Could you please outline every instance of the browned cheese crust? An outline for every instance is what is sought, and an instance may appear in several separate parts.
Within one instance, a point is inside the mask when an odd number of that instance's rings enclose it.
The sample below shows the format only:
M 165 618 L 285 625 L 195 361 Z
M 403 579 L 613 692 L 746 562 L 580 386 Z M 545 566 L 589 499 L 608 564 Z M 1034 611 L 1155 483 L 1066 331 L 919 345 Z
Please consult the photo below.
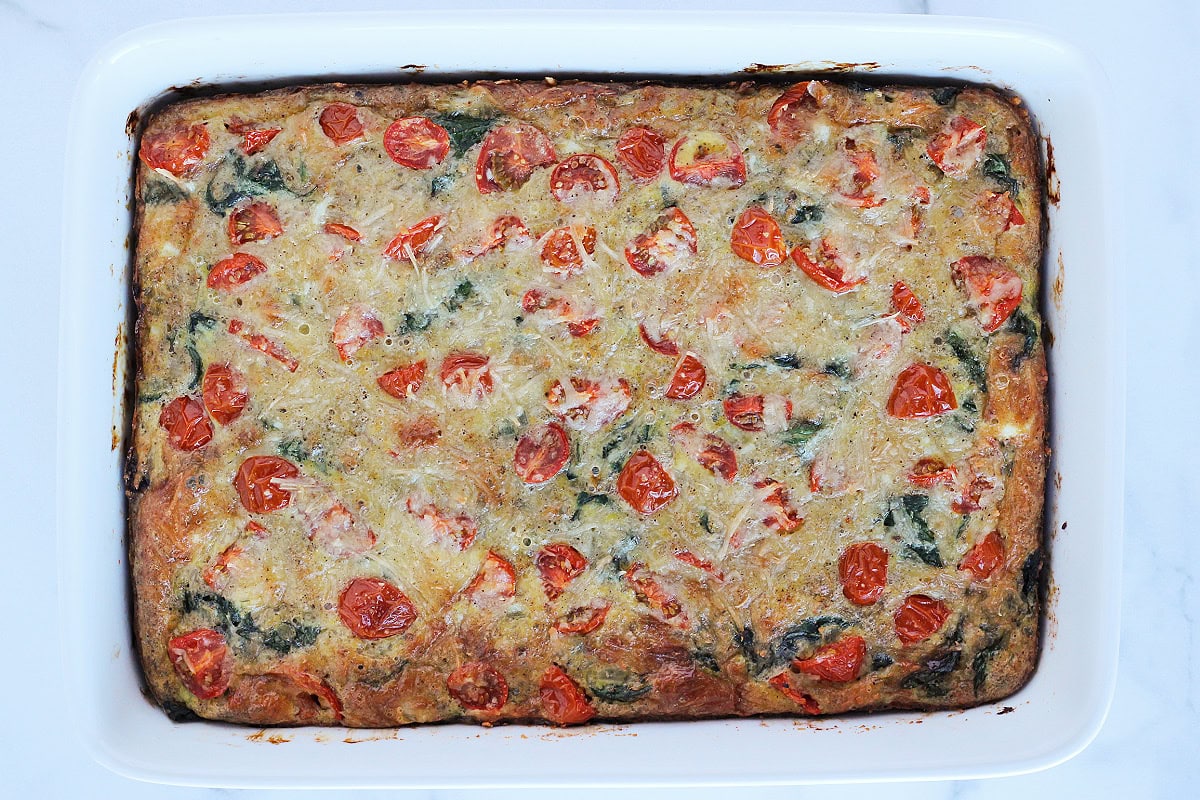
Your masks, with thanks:
M 135 632 L 149 692 L 171 715 L 256 724 L 338 724 L 379 727 L 441 721 L 561 723 L 969 707 L 1011 695 L 1037 665 L 1046 443 L 1046 365 L 1039 310 L 1043 190 L 1035 134 L 1021 103 L 987 89 L 818 83 L 693 86 L 510 82 L 449 85 L 314 86 L 169 104 L 146 122 L 136 186 L 136 395 L 127 473 Z M 651 129 L 640 167 L 623 137 L 636 127 Z M 705 377 L 687 384 L 688 353 Z

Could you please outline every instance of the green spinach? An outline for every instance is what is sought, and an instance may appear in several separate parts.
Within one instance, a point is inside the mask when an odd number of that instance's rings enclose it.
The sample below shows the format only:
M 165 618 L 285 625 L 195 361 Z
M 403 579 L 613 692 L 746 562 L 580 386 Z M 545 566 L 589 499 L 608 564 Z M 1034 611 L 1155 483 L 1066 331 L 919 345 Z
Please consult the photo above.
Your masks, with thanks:
M 949 330 L 946 335 L 946 340 L 952 352 L 962 365 L 969 379 L 983 392 L 987 392 L 986 377 L 986 371 L 966 341 L 955 330 Z
M 447 131 L 454 157 L 462 157 L 465 152 L 481 142 L 487 133 L 499 120 L 495 117 L 482 117 L 472 116 L 455 111 L 448 114 L 436 115 L 431 119 Z
M 985 156 L 982 162 L 981 167 L 984 176 L 995 181 L 1010 194 L 1013 199 L 1017 198 L 1020 186 L 1018 181 L 1011 173 L 1011 168 L 1008 160 L 1004 155 L 992 153 Z

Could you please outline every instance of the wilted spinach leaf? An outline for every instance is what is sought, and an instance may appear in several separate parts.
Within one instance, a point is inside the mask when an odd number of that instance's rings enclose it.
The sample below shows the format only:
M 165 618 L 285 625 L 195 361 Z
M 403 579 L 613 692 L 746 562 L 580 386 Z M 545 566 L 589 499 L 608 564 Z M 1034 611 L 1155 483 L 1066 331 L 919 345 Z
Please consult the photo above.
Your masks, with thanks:
M 447 131 L 454 156 L 459 158 L 469 149 L 480 143 L 489 130 L 497 123 L 498 117 L 479 117 L 467 115 L 460 112 L 452 112 L 447 114 L 433 116 L 432 120 Z

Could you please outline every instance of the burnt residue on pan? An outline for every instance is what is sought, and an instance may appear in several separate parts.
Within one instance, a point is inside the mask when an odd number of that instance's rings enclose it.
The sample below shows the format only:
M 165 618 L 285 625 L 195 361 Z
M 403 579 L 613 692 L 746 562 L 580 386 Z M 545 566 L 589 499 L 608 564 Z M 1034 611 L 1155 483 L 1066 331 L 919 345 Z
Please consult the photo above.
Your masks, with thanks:
M 1054 148 L 1050 138 L 1046 135 L 1043 139 L 1045 143 L 1046 153 L 1046 195 L 1048 203 L 1056 208 L 1060 206 L 1061 196 L 1061 185 L 1055 165 Z
M 1065 277 L 1065 267 L 1061 250 L 1057 257 L 1057 269 L 1052 286 L 1052 300 L 1056 309 L 1061 311 L 1064 291 Z
M 398 68 L 401 70 L 414 72 L 418 74 L 423 73 L 428 68 L 427 65 L 419 64 L 407 64 Z
M 135 108 L 127 117 L 124 130 L 127 136 L 132 137 L 140 126 L 142 110 L 141 108 Z
M 773 65 L 753 63 L 740 71 L 749 74 L 800 72 L 806 71 L 813 72 L 844 73 L 849 72 L 872 71 L 881 69 L 882 65 L 877 62 L 839 62 L 824 61 L 799 64 L 783 64 Z

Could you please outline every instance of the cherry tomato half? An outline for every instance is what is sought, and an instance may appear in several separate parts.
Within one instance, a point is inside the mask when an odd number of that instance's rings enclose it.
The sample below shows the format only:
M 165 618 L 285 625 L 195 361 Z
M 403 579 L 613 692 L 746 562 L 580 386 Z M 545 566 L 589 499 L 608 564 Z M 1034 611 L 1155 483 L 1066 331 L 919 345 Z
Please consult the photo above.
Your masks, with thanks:
M 958 569 L 970 572 L 976 580 L 983 580 L 987 578 L 1004 563 L 1004 555 L 1003 544 L 998 531 L 992 531 L 981 540 L 967 553 L 959 564 Z
M 554 724 L 561 725 L 583 724 L 593 718 L 597 712 L 579 685 L 557 665 L 552 665 L 543 675 L 540 682 L 539 694 L 545 718 Z
M 925 321 L 924 309 L 919 300 L 907 285 L 903 281 L 898 281 L 893 285 L 892 296 L 892 306 L 896 314 L 896 319 L 904 332 L 909 332 L 915 325 Z
M 279 479 L 290 479 L 299 476 L 299 469 L 288 460 L 275 456 L 252 456 L 242 463 L 234 480 L 234 485 L 242 504 L 249 512 L 259 514 L 273 512 L 286 507 L 290 504 L 291 492 L 276 485 L 275 481 Z
M 416 393 L 422 386 L 427 366 L 424 359 L 411 364 L 396 368 L 382 375 L 377 379 L 377 383 L 383 391 L 393 397 L 403 400 Z
M 251 155 L 260 151 L 266 147 L 282 130 L 278 128 L 271 128 L 267 129 L 248 129 L 243 132 L 243 140 L 240 146 L 243 153 L 247 155 Z
M 731 250 L 740 258 L 761 267 L 774 267 L 782 264 L 787 255 L 787 251 L 779 225 L 766 210 L 758 206 L 752 206 L 743 212 L 735 224 L 731 236 Z
M 492 599 L 504 599 L 513 597 L 515 593 L 516 573 L 511 562 L 494 552 L 489 550 L 481 567 L 464 592 L 475 602 L 482 602 Z
M 820 647 L 810 658 L 793 660 L 792 666 L 796 671 L 814 676 L 825 681 L 843 683 L 855 680 L 859 675 L 866 653 L 866 642 L 862 636 L 846 636 L 832 643 Z
M 226 641 L 221 633 L 213 629 L 201 628 L 173 638 L 168 643 L 167 652 L 176 672 L 188 689 L 199 699 L 213 699 L 224 693 L 228 687 L 231 672 Z
M 590 256 L 595 252 L 597 237 L 595 228 L 591 226 L 566 226 L 549 231 L 543 240 L 540 256 L 547 271 L 555 275 L 564 276 L 579 274 L 584 266 L 584 258 L 579 248 L 581 244 L 585 253 Z
M 445 358 L 440 368 L 440 377 L 444 387 L 449 391 L 457 393 L 461 398 L 471 400 L 480 400 L 494 390 L 494 381 L 489 366 L 490 359 L 486 356 L 475 353 L 452 353 Z
M 537 169 L 553 165 L 557 160 L 552 142 L 546 134 L 538 128 L 528 123 L 514 123 L 493 128 L 484 138 L 476 167 L 476 185 L 481 194 L 520 189 Z
M 634 453 L 626 462 L 617 478 L 616 485 L 618 493 L 638 513 L 646 515 L 653 514 L 671 502 L 678 494 L 678 489 L 673 478 L 653 455 L 643 448 Z
M 689 257 L 697 253 L 697 233 L 689 218 L 678 207 L 672 207 L 663 212 L 649 231 L 636 237 L 625 249 L 626 260 L 633 270 L 645 278 L 668 270 L 680 268 L 685 265 Z
M 326 106 L 321 113 L 319 119 L 320 126 L 325 135 L 338 145 L 343 145 L 363 136 L 364 127 L 358 115 L 358 109 L 351 104 L 337 102 Z
M 467 709 L 482 711 L 498 711 L 507 703 L 509 689 L 506 680 L 499 671 L 481 662 L 469 662 L 456 668 L 447 678 L 447 688 L 451 696 Z
M 1023 291 L 1023 282 L 1016 272 L 995 260 L 980 256 L 970 256 L 956 261 L 952 266 L 952 277 L 959 288 L 967 293 L 969 305 L 977 311 L 983 330 L 989 333 L 998 330 L 1020 305 Z
M 443 215 L 432 215 L 399 232 L 384 249 L 383 254 L 386 258 L 403 261 L 416 261 L 433 251 L 442 240 L 446 221 Z
M 602 157 L 594 154 L 577 154 L 569 157 L 558 164 L 552 172 L 550 183 L 551 192 L 559 202 L 570 203 L 586 198 L 593 198 L 611 203 L 615 201 L 619 193 L 620 183 L 615 169 L 612 164 Z
M 944 625 L 950 614 L 949 608 L 941 601 L 922 594 L 915 594 L 907 597 L 894 617 L 896 634 L 904 645 L 910 645 L 924 640 L 936 633 Z
M 239 252 L 214 264 L 207 277 L 206 283 L 208 287 L 228 292 L 244 284 L 267 271 L 266 265 L 255 256 Z
M 818 110 L 828 104 L 832 94 L 829 89 L 822 81 L 805 81 L 791 86 L 777 99 L 768 113 L 767 122 L 774 133 L 785 139 L 794 139 L 810 133 Z
M 616 155 L 621 164 L 632 174 L 636 182 L 643 183 L 651 181 L 660 174 L 665 164 L 665 142 L 662 136 L 650 128 L 642 127 L 634 127 L 625 132 L 618 141 L 616 147 Z
M 210 144 L 210 137 L 206 127 L 200 123 L 155 134 L 143 136 L 139 149 L 139 158 L 152 169 L 162 169 L 177 177 L 183 177 L 195 171 L 205 158 Z
M 418 618 L 418 612 L 407 596 L 396 586 L 381 578 L 355 578 L 346 585 L 339 598 L 339 617 L 355 636 L 364 639 L 383 639 L 403 633 Z
M 940 369 L 926 364 L 917 363 L 911 365 L 899 374 L 888 401 L 887 409 L 889 414 L 894 417 L 907 419 L 931 417 L 957 409 L 957 402 L 948 378 Z
M 786 672 L 775 675 L 767 683 L 798 705 L 801 711 L 807 714 L 815 715 L 821 713 L 816 699 L 792 685 L 788 674 Z
M 669 385 L 663 396 L 668 399 L 681 400 L 691 399 L 702 391 L 706 383 L 706 370 L 703 364 L 695 354 L 688 352 L 680 358 L 672 374 Z
M 951 120 L 943 130 L 931 140 L 926 151 L 928 155 L 944 174 L 958 177 L 965 176 L 975 165 L 983 155 L 987 137 L 986 130 L 979 124 L 963 116 L 957 116 Z
M 644 564 L 639 563 L 633 565 L 625 572 L 624 579 L 626 584 L 632 589 L 637 600 L 648 606 L 656 612 L 664 619 L 672 619 L 680 615 L 683 609 L 679 600 L 665 589 L 646 568 Z
M 577 550 L 567 543 L 553 543 L 542 547 L 535 559 L 535 564 L 541 576 L 546 595 L 551 601 L 561 595 L 566 586 L 585 571 L 589 561 Z
M 843 550 L 839 558 L 838 570 L 844 596 L 856 605 L 865 606 L 874 604 L 882 595 L 887 583 L 888 553 L 883 547 L 871 542 L 861 542 L 850 545 Z
M 803 247 L 797 247 L 792 252 L 792 258 L 802 271 L 817 284 L 836 294 L 843 294 L 867 282 L 867 277 L 847 278 L 845 272 L 845 265 L 836 248 L 827 240 L 823 239 L 814 253 L 810 255 Z
M 603 602 L 602 603 L 574 608 L 558 619 L 553 624 L 555 630 L 564 635 L 584 635 L 596 630 L 602 626 L 611 607 L 611 603 Z
M 676 356 L 680 355 L 680 350 L 679 345 L 665 336 L 655 337 L 649 332 L 644 323 L 639 323 L 639 334 L 642 340 L 649 348 L 658 353 L 670 356 Z
M 448 133 L 444 128 L 425 117 L 418 116 L 395 120 L 386 130 L 384 136 L 384 147 L 391 159 L 402 166 L 417 170 L 429 169 L 443 161 L 449 153 L 450 142 Z
M 382 321 L 374 310 L 362 304 L 355 304 L 345 309 L 336 320 L 332 328 L 331 339 L 342 361 L 348 361 L 363 347 L 375 339 L 384 335 L 385 331 Z
M 684 184 L 717 188 L 734 188 L 742 186 L 746 181 L 746 166 L 740 148 L 726 136 L 712 131 L 703 131 L 683 136 L 673 147 L 669 159 L 669 170 L 672 178 Z
M 206 415 L 202 404 L 193 397 L 182 396 L 174 399 L 163 408 L 159 417 L 159 425 L 167 431 L 168 443 L 176 449 L 184 451 L 193 451 L 208 443 L 213 438 L 213 428 Z
M 240 416 L 248 402 L 248 387 L 243 374 L 228 364 L 209 364 L 202 382 L 202 395 L 205 408 L 215 421 L 226 426 Z
M 266 240 L 281 235 L 283 229 L 275 209 L 266 202 L 253 202 L 236 210 L 228 218 L 228 234 L 231 241 L 235 246 L 251 242 Z
M 524 483 L 532 485 L 545 483 L 564 469 L 570 457 L 570 443 L 565 430 L 558 423 L 550 422 L 532 429 L 522 436 L 517 444 L 514 457 L 514 465 L 517 473 Z
M 929 458 L 923 458 L 918 461 L 908 475 L 908 481 L 914 485 L 926 488 L 940 484 L 949 486 L 954 484 L 957 476 L 957 471 L 953 466 L 949 466 L 939 459 Z

